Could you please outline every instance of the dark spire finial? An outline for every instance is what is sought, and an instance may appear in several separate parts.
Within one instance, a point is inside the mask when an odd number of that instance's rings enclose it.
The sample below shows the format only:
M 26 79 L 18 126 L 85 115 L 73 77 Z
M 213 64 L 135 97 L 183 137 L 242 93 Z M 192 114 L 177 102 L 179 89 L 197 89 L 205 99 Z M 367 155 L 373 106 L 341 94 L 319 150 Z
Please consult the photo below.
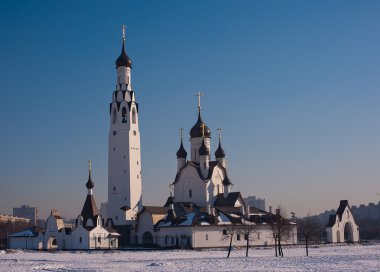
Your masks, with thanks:
M 92 180 L 91 176 L 92 170 L 92 166 L 91 168 L 92 161 L 90 160 L 88 161 L 89 175 L 88 180 L 86 184 L 87 189 L 93 189 L 94 187 L 94 182 Z
M 219 142 L 217 150 L 215 152 L 215 156 L 217 159 L 220 158 L 225 158 L 225 152 L 222 147 L 221 144 L 221 133 L 222 129 L 220 128 L 216 129 L 219 131 Z
M 187 153 L 183 146 L 183 139 L 182 135 L 183 131 L 183 128 L 180 128 L 180 147 L 177 152 L 177 154 L 176 152 L 177 158 L 185 158 L 187 157 Z
M 122 66 L 132 68 L 132 64 L 131 60 L 126 53 L 125 48 L 125 44 L 126 36 L 125 31 L 126 27 L 124 24 L 122 27 L 122 50 L 120 55 L 116 61 L 116 68 Z

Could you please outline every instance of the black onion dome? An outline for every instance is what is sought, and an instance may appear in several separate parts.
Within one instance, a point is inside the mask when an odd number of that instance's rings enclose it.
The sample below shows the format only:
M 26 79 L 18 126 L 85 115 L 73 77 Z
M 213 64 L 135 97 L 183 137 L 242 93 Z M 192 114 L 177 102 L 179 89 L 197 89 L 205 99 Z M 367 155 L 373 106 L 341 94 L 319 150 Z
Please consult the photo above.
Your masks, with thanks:
M 219 144 L 217 150 L 215 152 L 215 157 L 218 158 L 225 158 L 225 153 L 221 145 L 221 143 L 219 140 Z
M 177 154 L 176 152 L 177 158 L 185 158 L 187 157 L 187 153 L 183 146 L 182 140 L 180 146 L 180 147 L 177 152 Z
M 91 178 L 91 172 L 89 172 L 89 176 L 88 180 L 86 184 L 87 189 L 93 189 L 94 187 L 94 183 Z
M 123 39 L 122 50 L 122 51 L 119 57 L 117 58 L 116 63 L 116 67 L 118 67 L 123 66 L 132 68 L 132 62 L 131 60 L 126 53 L 125 48 L 125 43 Z
M 205 143 L 203 138 L 202 144 L 198 151 L 199 152 L 199 156 L 205 155 L 209 155 L 209 150 L 207 146 L 206 147 Z
M 210 129 L 206 126 L 201 117 L 200 112 L 198 114 L 198 119 L 196 123 L 192 128 L 190 131 L 190 135 L 192 139 L 193 138 L 202 137 L 203 136 L 202 131 L 202 127 L 203 123 L 205 125 L 204 130 L 204 137 L 209 138 L 210 138 L 211 134 L 211 133 Z
M 228 177 L 227 175 L 222 182 L 223 185 L 226 186 L 232 185 L 232 184 L 229 178 Z

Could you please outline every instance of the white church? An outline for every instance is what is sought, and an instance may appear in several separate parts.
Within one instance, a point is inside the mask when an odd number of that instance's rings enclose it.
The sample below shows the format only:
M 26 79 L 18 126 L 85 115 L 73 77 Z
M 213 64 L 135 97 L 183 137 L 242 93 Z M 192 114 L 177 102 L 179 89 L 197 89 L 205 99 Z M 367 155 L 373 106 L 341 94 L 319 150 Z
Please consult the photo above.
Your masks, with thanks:
M 227 246 L 225 242 L 221 239 L 227 225 L 235 225 L 254 224 L 256 228 L 256 237 L 251 239 L 255 245 L 268 245 L 274 243 L 273 236 L 270 225 L 276 215 L 246 205 L 240 192 L 230 192 L 231 182 L 228 175 L 225 153 L 222 147 L 220 129 L 218 147 L 215 152 L 215 161 L 211 157 L 211 131 L 201 118 L 201 93 L 198 93 L 198 119 L 190 131 L 190 156 L 188 160 L 181 133 L 180 147 L 177 152 L 177 168 L 175 178 L 171 186 L 172 192 L 163 207 L 142 205 L 141 159 L 138 108 L 134 92 L 131 85 L 131 76 L 132 62 L 125 50 L 125 36 L 123 32 L 123 38 L 121 54 L 116 60 L 117 76 L 116 89 L 113 93 L 110 109 L 108 197 L 108 215 L 113 227 L 121 234 L 125 240 L 120 240 L 122 245 L 141 245 L 165 247 L 187 247 L 194 248 Z M 294 225 L 291 237 L 286 243 L 296 244 L 296 227 L 294 223 L 289 223 Z M 244 239 L 237 234 L 235 244 L 245 244 Z
M 236 232 L 233 244 L 237 246 L 246 244 L 248 238 L 251 245 L 273 245 L 274 241 L 271 225 L 279 215 L 247 206 L 240 192 L 231 192 L 232 183 L 228 175 L 225 151 L 222 147 L 220 129 L 218 146 L 214 154 L 216 159 L 212 160 L 211 131 L 202 119 L 201 112 L 201 93 L 198 93 L 198 117 L 190 132 L 189 158 L 181 137 L 180 146 L 177 152 L 177 167 L 171 187 L 171 193 L 162 207 L 142 205 L 141 157 L 139 122 L 139 109 L 131 82 L 132 62 L 125 51 L 125 31 L 123 26 L 123 34 L 121 54 L 116 61 L 116 85 L 109 108 L 110 120 L 108 162 L 108 192 L 107 219 L 104 224 L 94 202 L 92 194 L 93 183 L 87 183 L 88 195 L 76 228 L 69 230 L 63 229 L 55 212 L 49 217 L 42 248 L 49 248 L 46 237 L 55 237 L 53 244 L 60 248 L 79 248 L 78 241 L 86 244 L 88 249 L 106 245 L 110 248 L 117 247 L 116 237 L 120 236 L 118 240 L 120 246 L 135 245 L 166 247 L 197 248 L 222 247 L 227 246 L 228 242 L 223 237 L 231 226 L 242 229 L 245 225 L 254 226 L 253 237 Z M 288 221 L 292 226 L 292 233 L 283 244 L 295 244 L 297 240 L 295 223 Z M 46 236 L 51 229 L 54 234 Z M 33 233 L 38 237 L 42 234 Z

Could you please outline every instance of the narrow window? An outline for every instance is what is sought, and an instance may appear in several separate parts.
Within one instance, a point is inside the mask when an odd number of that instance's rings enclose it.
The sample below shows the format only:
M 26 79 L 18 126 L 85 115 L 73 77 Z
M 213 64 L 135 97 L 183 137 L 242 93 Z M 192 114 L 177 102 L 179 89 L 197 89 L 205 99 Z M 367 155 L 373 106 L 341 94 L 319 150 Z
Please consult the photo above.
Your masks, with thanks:
M 122 121 L 123 123 L 127 123 L 127 111 L 125 107 L 123 107 L 122 110 Z
M 206 234 L 206 240 L 208 240 L 208 234 Z
M 132 110 L 132 123 L 135 124 L 136 124 L 136 112 L 134 107 Z
M 118 220 L 118 216 L 114 217 L 117 219 L 115 220 Z
M 240 241 L 241 239 L 240 234 L 237 234 L 237 240 Z
M 221 185 L 217 184 L 217 192 L 219 195 L 220 191 L 220 186 Z
M 248 234 L 244 234 L 244 240 L 248 240 Z
M 82 237 L 79 237 L 79 242 L 82 243 Z
M 115 147 L 114 146 L 113 151 L 115 151 Z
M 227 235 L 227 230 L 225 229 L 223 229 L 223 235 Z
M 113 190 L 114 191 L 116 191 L 116 187 L 114 185 Z
M 137 166 L 139 164 L 138 160 L 137 162 Z
M 189 198 L 192 198 L 192 190 L 190 188 L 189 193 Z
M 101 237 L 99 235 L 98 239 L 98 243 L 102 244 L 101 243 Z
M 115 124 L 117 116 L 116 115 L 116 110 L 114 107 L 112 115 L 112 123 Z

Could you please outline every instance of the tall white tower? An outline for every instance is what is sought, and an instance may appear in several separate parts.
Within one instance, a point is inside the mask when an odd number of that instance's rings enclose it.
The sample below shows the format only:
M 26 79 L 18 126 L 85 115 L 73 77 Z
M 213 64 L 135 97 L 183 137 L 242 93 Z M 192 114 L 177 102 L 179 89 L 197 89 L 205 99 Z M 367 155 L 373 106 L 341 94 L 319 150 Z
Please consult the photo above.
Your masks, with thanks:
M 126 225 L 131 223 L 137 213 L 141 208 L 142 202 L 141 159 L 138 111 L 138 104 L 135 99 L 135 94 L 131 86 L 131 73 L 132 63 L 125 50 L 125 26 L 123 26 L 122 51 L 116 62 L 117 76 L 116 89 L 113 93 L 110 105 L 110 121 L 109 142 L 108 165 L 108 216 L 112 221 L 114 225 Z

